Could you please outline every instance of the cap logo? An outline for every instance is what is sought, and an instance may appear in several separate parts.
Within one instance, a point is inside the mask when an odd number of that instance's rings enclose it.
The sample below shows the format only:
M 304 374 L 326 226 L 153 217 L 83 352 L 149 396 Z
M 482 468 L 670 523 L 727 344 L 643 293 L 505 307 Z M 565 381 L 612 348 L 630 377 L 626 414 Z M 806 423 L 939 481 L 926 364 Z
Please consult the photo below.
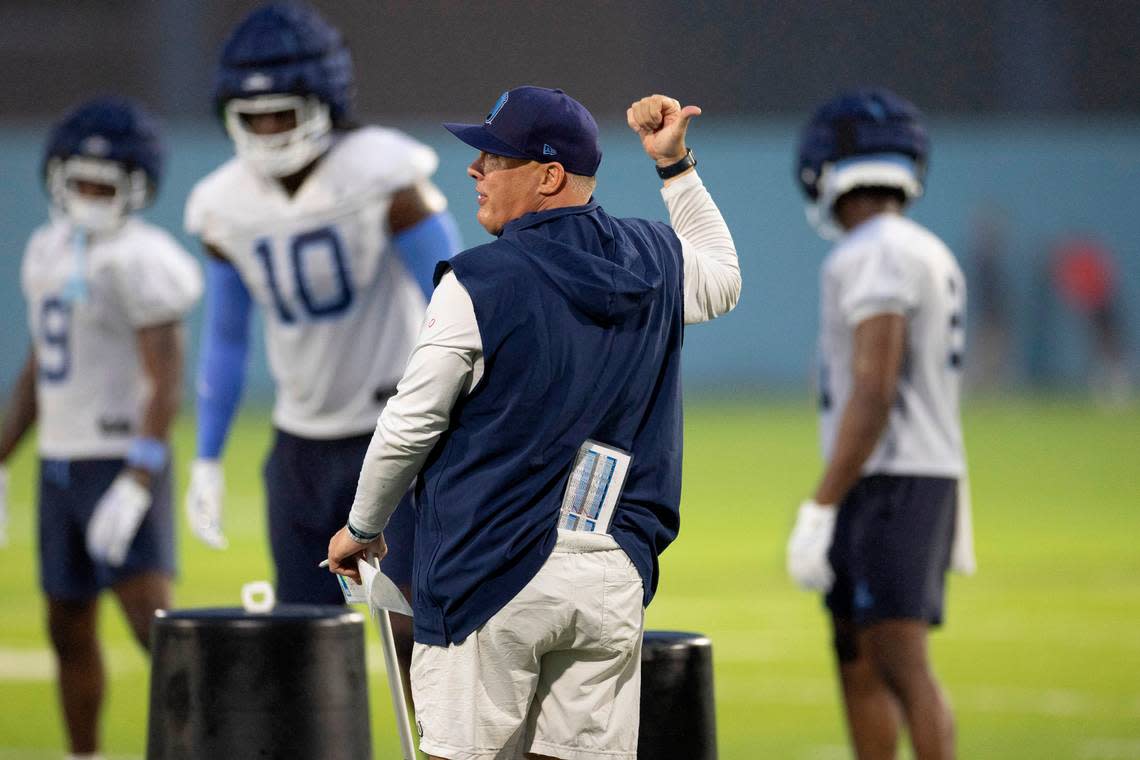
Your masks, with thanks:
M 486 117 L 484 124 L 491 124 L 496 117 L 507 102 L 509 97 L 509 91 L 505 91 L 496 102 Z
M 91 135 L 83 140 L 80 147 L 83 154 L 96 157 L 105 157 L 110 153 L 111 147 L 110 141 L 102 135 Z
M 552 156 L 557 155 L 557 151 L 548 144 L 544 144 L 542 151 L 543 155 Z
M 268 90 L 272 88 L 273 82 L 272 77 L 264 73 L 256 72 L 245 78 L 242 83 L 242 89 L 245 91 L 253 91 Z

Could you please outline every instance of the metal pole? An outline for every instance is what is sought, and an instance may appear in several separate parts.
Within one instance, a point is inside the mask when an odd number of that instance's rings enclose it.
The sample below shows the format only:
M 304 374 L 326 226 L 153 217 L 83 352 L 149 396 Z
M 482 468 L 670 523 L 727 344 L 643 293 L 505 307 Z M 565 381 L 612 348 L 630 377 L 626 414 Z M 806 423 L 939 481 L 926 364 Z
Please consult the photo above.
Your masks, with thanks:
M 384 609 L 376 609 L 376 617 L 380 631 L 389 687 L 404 760 L 417 760 L 414 738 L 391 626 L 389 612 Z

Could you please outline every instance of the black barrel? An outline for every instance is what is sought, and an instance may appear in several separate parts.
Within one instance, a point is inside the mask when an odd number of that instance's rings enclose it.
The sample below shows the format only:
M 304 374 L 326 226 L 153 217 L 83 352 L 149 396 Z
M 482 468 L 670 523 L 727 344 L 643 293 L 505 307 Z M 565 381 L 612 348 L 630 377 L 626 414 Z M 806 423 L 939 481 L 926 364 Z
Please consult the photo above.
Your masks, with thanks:
M 717 754 L 711 641 L 701 634 L 667 631 L 645 631 L 642 652 L 642 685 L 638 753 L 639 760 L 716 760 Z
M 247 758 L 304 758 L 308 760 L 359 760 L 371 757 L 363 617 L 342 607 L 285 605 L 263 614 L 251 614 L 240 608 L 189 609 L 160 612 L 151 628 L 152 659 L 147 760 L 235 760 Z

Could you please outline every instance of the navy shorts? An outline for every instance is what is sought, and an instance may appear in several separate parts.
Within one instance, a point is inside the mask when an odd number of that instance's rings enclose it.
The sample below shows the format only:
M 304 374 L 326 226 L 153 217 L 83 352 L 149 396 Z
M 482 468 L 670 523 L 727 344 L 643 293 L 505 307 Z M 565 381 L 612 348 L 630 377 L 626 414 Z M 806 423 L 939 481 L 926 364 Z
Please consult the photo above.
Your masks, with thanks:
M 175 573 L 174 524 L 171 502 L 171 473 L 169 467 L 155 479 L 152 488 L 153 501 L 128 551 L 123 565 L 115 567 L 93 560 L 86 551 L 86 529 L 97 503 L 123 468 L 123 459 L 56 460 L 43 458 L 40 462 L 39 491 L 39 535 L 41 587 L 48 597 L 63 601 L 84 601 L 95 597 L 103 590 L 130 576 L 146 571 L 159 571 L 171 576 Z
M 835 582 L 824 599 L 834 618 L 849 620 L 860 626 L 888 619 L 921 619 L 935 626 L 942 622 L 945 579 L 953 540 L 957 499 L 957 480 L 949 478 L 876 475 L 862 478 L 843 500 L 838 513 L 833 542 L 828 556 L 835 573 Z
M 281 603 L 343 604 L 343 596 L 334 575 L 317 565 L 327 557 L 330 538 L 345 524 L 354 499 L 360 472 L 372 434 L 329 440 L 306 439 L 276 429 L 274 444 L 263 470 L 268 501 L 270 539 L 276 572 L 276 595 Z M 405 496 L 383 532 L 390 552 L 380 566 L 400 586 L 410 586 L 414 537 L 414 516 L 410 497 Z

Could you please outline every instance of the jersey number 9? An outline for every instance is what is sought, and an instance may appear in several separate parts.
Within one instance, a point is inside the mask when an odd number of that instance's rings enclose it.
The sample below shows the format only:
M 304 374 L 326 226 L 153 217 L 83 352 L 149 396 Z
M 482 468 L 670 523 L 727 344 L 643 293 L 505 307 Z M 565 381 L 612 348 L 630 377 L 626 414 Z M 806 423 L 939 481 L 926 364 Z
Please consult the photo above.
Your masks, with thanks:
M 50 296 L 41 303 L 39 332 L 40 344 L 38 351 L 39 377 L 46 382 L 57 383 L 64 381 L 68 377 L 71 358 L 69 340 L 72 310 L 70 303 L 56 296 Z

